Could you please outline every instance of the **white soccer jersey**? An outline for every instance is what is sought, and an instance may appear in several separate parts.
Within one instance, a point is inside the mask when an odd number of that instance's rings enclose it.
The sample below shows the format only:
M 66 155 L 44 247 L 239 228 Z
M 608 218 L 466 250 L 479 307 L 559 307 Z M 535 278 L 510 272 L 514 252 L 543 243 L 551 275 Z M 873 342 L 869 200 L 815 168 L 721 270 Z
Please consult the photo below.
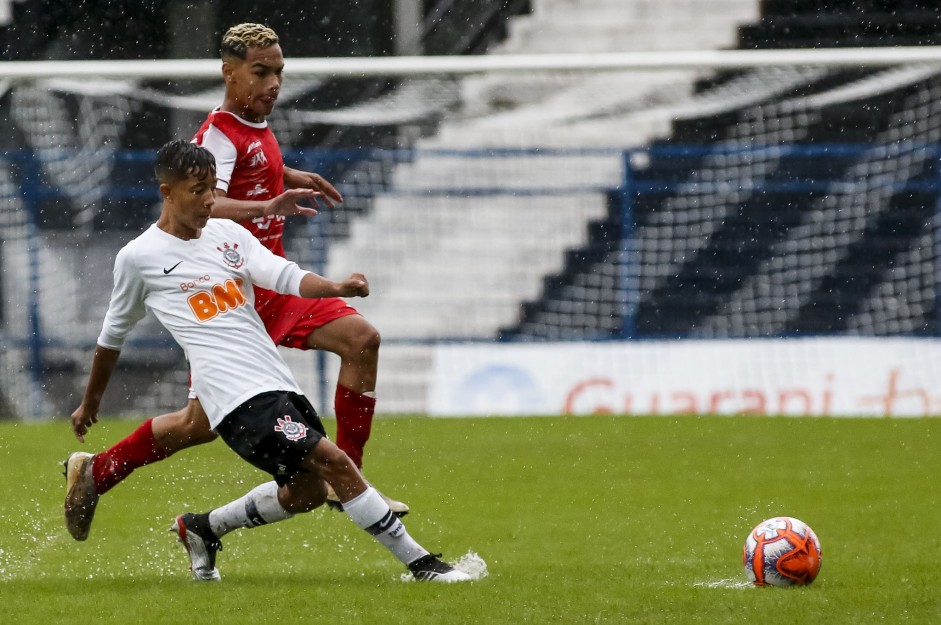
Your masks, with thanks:
M 298 294 L 301 280 L 306 273 L 295 264 L 270 252 L 247 230 L 233 221 L 211 218 L 198 239 L 182 240 L 153 225 L 121 250 L 115 259 L 113 292 L 98 344 L 107 348 L 120 350 L 128 333 L 149 307 L 185 351 L 192 373 L 192 385 L 214 427 L 238 405 L 260 393 L 279 390 L 301 393 L 294 378 L 265 329 L 254 308 L 253 284 L 283 293 Z

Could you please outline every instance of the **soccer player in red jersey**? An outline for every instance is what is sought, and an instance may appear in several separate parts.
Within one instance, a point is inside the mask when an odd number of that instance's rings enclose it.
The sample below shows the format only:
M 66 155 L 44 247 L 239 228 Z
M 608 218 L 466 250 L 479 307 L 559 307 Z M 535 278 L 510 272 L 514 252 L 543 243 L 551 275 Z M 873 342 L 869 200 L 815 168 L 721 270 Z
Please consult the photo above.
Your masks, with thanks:
M 279 145 L 266 121 L 277 100 L 283 79 L 284 59 L 276 32 L 262 25 L 249 23 L 231 27 L 222 39 L 221 51 L 226 92 L 221 106 L 210 113 L 193 140 L 210 151 L 216 159 L 218 181 L 212 218 L 227 218 L 241 223 L 266 247 L 283 258 L 283 232 L 286 215 L 316 215 L 316 211 L 297 202 L 321 200 L 331 207 L 343 197 L 322 176 L 285 167 Z M 306 299 L 256 288 L 255 307 L 274 343 L 294 348 L 327 350 L 341 358 L 334 408 L 337 422 L 336 444 L 361 468 L 364 447 L 369 437 L 373 418 L 380 337 L 378 331 L 350 305 L 340 298 Z M 65 464 L 68 483 L 65 510 L 67 527 L 76 540 L 86 539 L 98 499 L 137 468 L 163 459 L 180 450 L 216 439 L 199 399 L 192 393 L 186 408 L 150 419 L 110 449 L 94 455 L 76 451 Z M 400 516 L 409 512 L 406 504 L 385 497 L 393 512 Z M 339 499 L 330 491 L 327 501 L 336 505 Z M 169 275 L 176 267 L 169 265 L 163 269 Z

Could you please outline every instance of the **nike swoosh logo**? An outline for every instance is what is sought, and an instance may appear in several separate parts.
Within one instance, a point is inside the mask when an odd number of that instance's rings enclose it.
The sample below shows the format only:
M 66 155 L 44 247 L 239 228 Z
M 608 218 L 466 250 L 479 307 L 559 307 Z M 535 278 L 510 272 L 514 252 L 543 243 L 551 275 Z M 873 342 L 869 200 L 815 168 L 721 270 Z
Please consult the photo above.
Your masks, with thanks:
M 169 274 L 178 266 L 183 262 L 182 260 L 177 263 L 168 269 L 164 267 L 163 271 L 165 275 Z

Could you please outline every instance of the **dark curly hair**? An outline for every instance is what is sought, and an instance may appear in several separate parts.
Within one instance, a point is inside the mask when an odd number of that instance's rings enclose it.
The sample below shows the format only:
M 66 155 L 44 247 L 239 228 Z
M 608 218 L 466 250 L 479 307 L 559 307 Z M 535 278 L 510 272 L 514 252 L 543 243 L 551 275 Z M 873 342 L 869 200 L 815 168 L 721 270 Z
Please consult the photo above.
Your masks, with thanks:
M 208 175 L 215 175 L 216 169 L 215 159 L 210 151 L 186 140 L 178 139 L 169 142 L 162 146 L 158 152 L 155 164 L 155 174 L 157 179 L 161 184 L 174 182 L 192 175 L 201 180 Z

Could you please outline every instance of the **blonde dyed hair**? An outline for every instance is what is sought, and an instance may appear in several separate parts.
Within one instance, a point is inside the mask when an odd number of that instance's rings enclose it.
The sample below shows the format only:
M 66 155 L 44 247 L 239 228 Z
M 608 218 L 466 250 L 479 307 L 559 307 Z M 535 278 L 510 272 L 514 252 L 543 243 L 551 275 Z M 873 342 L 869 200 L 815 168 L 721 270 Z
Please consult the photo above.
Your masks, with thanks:
M 274 30 L 262 24 L 252 23 L 242 23 L 228 29 L 223 37 L 221 45 L 221 57 L 233 56 L 242 59 L 246 58 L 248 48 L 266 48 L 279 43 L 279 39 Z

